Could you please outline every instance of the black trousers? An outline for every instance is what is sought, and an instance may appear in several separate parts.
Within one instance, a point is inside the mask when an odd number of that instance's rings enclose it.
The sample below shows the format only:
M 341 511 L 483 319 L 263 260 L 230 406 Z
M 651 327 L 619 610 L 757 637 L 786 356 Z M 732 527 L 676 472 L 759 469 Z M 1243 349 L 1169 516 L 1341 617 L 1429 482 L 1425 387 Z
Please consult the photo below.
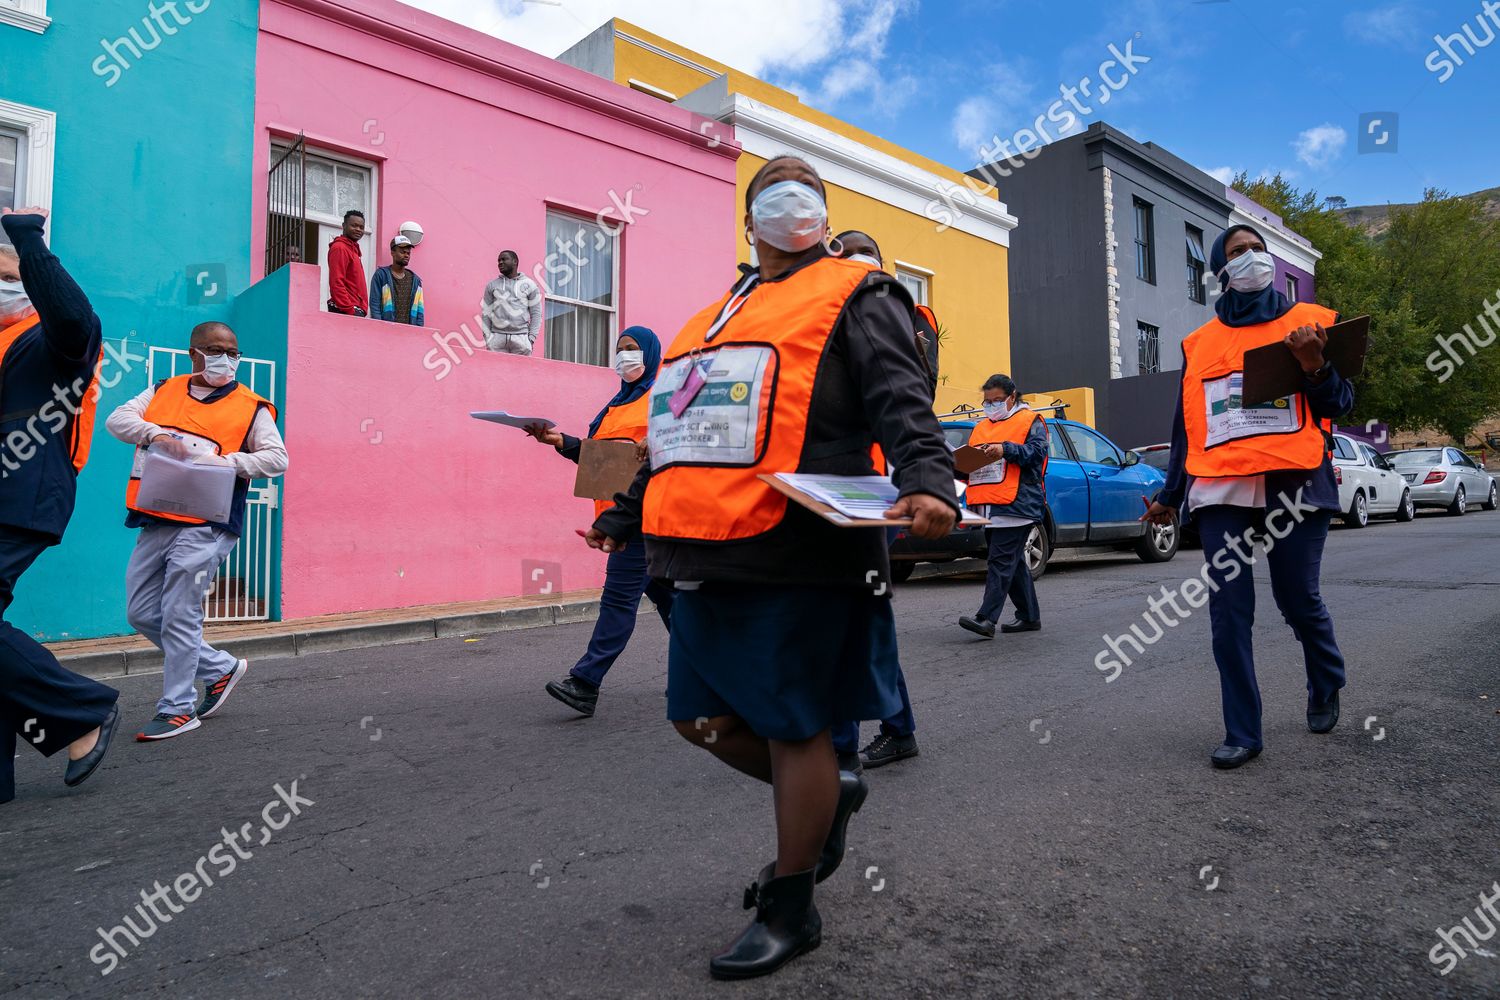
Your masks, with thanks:
M 52 541 L 48 535 L 0 525 L 0 804 L 14 799 L 14 760 L 18 738 L 48 757 L 102 724 L 119 695 L 116 690 L 63 668 L 41 644 L 4 619 L 19 578 Z
M 1007 596 L 1015 607 L 1017 618 L 1022 621 L 1033 622 L 1040 620 L 1040 611 L 1031 574 L 1025 556 L 1025 544 L 1034 525 L 1025 525 L 991 528 L 985 530 L 989 546 L 986 586 L 978 615 L 991 622 L 997 622 Z

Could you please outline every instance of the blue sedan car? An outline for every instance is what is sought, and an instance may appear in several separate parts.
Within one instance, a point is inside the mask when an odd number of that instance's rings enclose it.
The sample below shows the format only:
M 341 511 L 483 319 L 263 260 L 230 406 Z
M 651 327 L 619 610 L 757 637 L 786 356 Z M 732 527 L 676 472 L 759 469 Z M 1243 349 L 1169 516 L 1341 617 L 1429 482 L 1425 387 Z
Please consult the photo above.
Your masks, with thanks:
M 1121 448 L 1092 427 L 1066 419 L 1048 417 L 1050 453 L 1046 476 L 1047 509 L 1045 522 L 1033 530 L 1027 545 L 1027 560 L 1034 578 L 1042 575 L 1053 551 L 1061 547 L 1095 547 L 1134 551 L 1144 562 L 1165 562 L 1176 556 L 1179 540 L 1177 525 L 1149 526 L 1138 520 L 1146 508 L 1142 498 L 1151 498 L 1164 484 L 1164 473 L 1140 461 L 1138 453 Z M 891 549 L 893 577 L 899 582 L 909 578 L 917 563 L 987 557 L 987 547 L 982 528 L 963 528 L 940 540 L 927 542 L 901 533 Z M 976 420 L 963 417 L 941 420 L 949 443 L 956 448 L 966 444 Z

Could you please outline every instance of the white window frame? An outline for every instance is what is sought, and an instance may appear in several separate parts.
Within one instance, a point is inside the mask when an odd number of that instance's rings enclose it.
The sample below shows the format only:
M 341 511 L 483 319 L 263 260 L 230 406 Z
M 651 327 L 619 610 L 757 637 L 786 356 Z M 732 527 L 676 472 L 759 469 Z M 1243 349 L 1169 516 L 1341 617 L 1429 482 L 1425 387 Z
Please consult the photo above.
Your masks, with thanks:
M 1288 300 L 1294 303 L 1299 302 L 1300 283 L 1296 275 L 1289 273 L 1285 275 L 1286 291 L 1286 296 Z
M 606 357 L 613 357 L 620 332 L 619 326 L 620 300 L 620 236 L 624 226 L 605 217 L 602 224 L 598 220 L 560 206 L 548 205 L 545 210 L 544 229 L 547 217 L 556 216 L 597 227 L 603 231 L 612 242 L 611 305 L 607 307 L 562 295 L 554 290 L 550 281 L 542 291 L 546 301 L 568 304 L 575 308 L 607 312 L 609 316 L 609 329 Z M 544 258 L 555 252 L 555 248 L 548 246 Z M 542 335 L 546 336 L 546 321 L 544 312 Z M 585 363 L 569 361 L 567 363 Z
M 930 304 L 931 279 L 934 275 L 933 271 L 900 261 L 895 261 L 895 276 L 909 292 L 913 292 L 913 298 L 916 304 L 925 306 Z M 916 294 L 909 282 L 914 283 L 920 295 Z
M 24 186 L 18 185 L 16 207 L 38 206 L 51 211 L 55 153 L 56 113 L 0 99 L 0 126 L 23 133 L 23 141 L 18 148 L 18 161 L 24 159 L 24 167 L 18 162 L 18 178 L 24 181 Z
M 359 159 L 307 142 L 305 155 L 308 161 L 321 160 L 365 171 L 369 177 L 366 217 L 366 232 L 373 235 L 378 231 L 376 216 L 377 195 L 379 179 L 379 164 L 372 161 Z M 309 221 L 325 225 L 342 226 L 343 216 L 311 212 L 304 203 L 304 210 Z M 279 155 L 285 153 L 292 144 L 277 136 L 272 137 L 269 163 L 274 163 Z M 337 198 L 337 180 L 335 175 L 335 198 Z
M 52 22 L 46 14 L 46 0 L 0 0 L 0 24 L 8 24 L 40 34 L 45 32 Z

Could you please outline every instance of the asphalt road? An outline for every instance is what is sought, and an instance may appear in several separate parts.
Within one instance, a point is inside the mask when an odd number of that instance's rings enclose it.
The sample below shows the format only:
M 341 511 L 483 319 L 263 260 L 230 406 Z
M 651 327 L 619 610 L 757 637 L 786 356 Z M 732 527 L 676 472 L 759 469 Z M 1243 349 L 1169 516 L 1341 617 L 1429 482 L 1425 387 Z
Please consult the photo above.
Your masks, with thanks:
M 1149 595 L 1198 571 L 1198 551 L 1157 567 L 1114 555 L 1054 567 L 1039 584 L 1045 631 L 985 643 L 953 624 L 979 601 L 974 579 L 923 581 L 897 589 L 898 619 L 923 753 L 870 775 L 872 796 L 851 827 L 851 858 L 817 896 L 825 926 L 823 947 L 767 980 L 713 984 L 705 962 L 742 927 L 741 889 L 773 850 L 768 792 L 680 740 L 664 722 L 665 634 L 650 617 L 607 682 L 599 715 L 578 721 L 540 690 L 578 656 L 589 629 L 582 625 L 258 663 L 221 717 L 167 744 L 118 743 L 100 772 L 76 793 L 61 786 L 61 764 L 21 750 L 19 799 L 0 809 L 0 997 L 854 997 L 1471 997 L 1500 995 L 1500 938 L 1465 956 L 1445 978 L 1428 958 L 1439 929 L 1476 919 L 1479 895 L 1500 879 L 1496 738 L 1500 723 L 1500 513 L 1335 531 L 1324 567 L 1324 587 L 1350 667 L 1342 723 L 1326 738 L 1306 732 L 1301 654 L 1273 607 L 1262 566 L 1258 647 L 1268 749 L 1238 772 L 1213 772 L 1206 757 L 1223 735 L 1205 608 L 1168 633 L 1112 683 L 1093 665 L 1103 639 L 1139 622 Z M 188 884 L 173 916 L 105 972 L 97 928 L 119 925 L 148 892 L 198 868 L 215 884 Z M 131 732 L 149 716 L 159 683 L 150 677 L 118 681 Z M 262 845 L 263 808 L 296 781 L 300 816 L 274 806 Z M 221 833 L 249 823 L 248 857 L 228 852 Z

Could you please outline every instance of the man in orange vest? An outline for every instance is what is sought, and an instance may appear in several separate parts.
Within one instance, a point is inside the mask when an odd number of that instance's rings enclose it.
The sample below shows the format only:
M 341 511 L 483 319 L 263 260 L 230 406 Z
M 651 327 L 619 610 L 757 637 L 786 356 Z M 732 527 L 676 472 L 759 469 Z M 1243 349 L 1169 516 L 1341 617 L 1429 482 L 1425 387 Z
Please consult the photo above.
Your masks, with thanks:
M 236 335 L 225 323 L 209 322 L 194 327 L 190 341 L 193 373 L 163 380 L 116 408 L 105 425 L 111 434 L 138 449 L 126 493 L 127 527 L 142 529 L 127 568 L 127 618 L 133 626 L 164 652 L 163 693 L 154 718 L 135 736 L 139 742 L 166 739 L 198 728 L 201 720 L 217 713 L 248 670 L 248 662 L 208 645 L 203 638 L 203 602 L 218 569 L 241 535 L 249 480 L 283 475 L 289 463 L 272 404 L 234 379 L 240 356 Z M 195 517 L 145 508 L 137 503 L 142 462 L 147 448 L 180 458 L 234 467 L 237 476 L 230 516 L 224 523 L 210 523 Z M 202 704 L 196 704 L 195 679 L 204 683 Z
M 1049 445 L 1047 422 L 1025 403 L 1014 381 L 1007 375 L 995 374 L 983 384 L 985 418 L 972 429 L 969 445 L 983 449 L 998 461 L 970 473 L 967 494 L 968 506 L 991 519 L 986 532 L 989 545 L 986 587 L 978 614 L 959 618 L 959 626 L 987 638 L 993 638 L 1000 612 L 1008 596 L 1015 607 L 1016 619 L 999 627 L 1004 634 L 1040 630 L 1040 611 L 1025 554 L 1026 543 L 1034 527 L 1045 519 L 1045 474 Z
M 97 389 L 95 384 L 102 345 L 101 325 L 86 296 L 47 247 L 43 235 L 47 212 L 39 207 L 0 211 L 0 224 L 15 245 L 0 247 L 0 480 L 0 615 L 10 606 L 18 579 L 44 550 L 60 542 L 74 507 L 77 475 L 86 461 Z M 17 734 L 47 757 L 67 747 L 66 785 L 74 786 L 88 778 L 106 754 L 118 715 L 116 690 L 61 668 L 55 657 L 27 633 L 0 619 L 0 804 L 14 798 L 14 760 Z

